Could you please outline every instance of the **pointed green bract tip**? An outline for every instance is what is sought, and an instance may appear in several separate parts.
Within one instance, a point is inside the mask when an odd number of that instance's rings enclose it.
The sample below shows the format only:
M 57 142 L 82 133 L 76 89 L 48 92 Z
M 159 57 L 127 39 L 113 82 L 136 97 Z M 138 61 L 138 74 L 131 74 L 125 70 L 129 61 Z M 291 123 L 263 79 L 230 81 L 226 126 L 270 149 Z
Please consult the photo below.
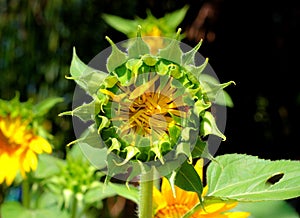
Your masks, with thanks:
M 142 28 L 141 25 L 138 25 L 137 30 L 137 37 L 141 37 L 141 32 Z
M 179 40 L 180 38 L 180 34 L 182 30 L 181 28 L 178 28 L 176 35 L 176 40 Z
M 105 39 L 109 42 L 111 46 L 114 46 L 115 45 L 113 41 L 107 36 L 105 36 Z
M 195 51 L 198 51 L 201 46 L 203 42 L 203 40 L 202 38 L 194 48 Z

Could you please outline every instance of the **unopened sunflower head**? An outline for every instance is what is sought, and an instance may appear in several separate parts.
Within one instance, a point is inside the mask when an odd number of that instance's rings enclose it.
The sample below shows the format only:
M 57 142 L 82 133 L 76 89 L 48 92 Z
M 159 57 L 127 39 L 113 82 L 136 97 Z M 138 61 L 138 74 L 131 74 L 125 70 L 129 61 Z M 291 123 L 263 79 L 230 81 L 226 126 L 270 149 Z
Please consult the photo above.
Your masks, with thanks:
M 225 137 L 217 127 L 214 117 L 210 111 L 211 106 L 217 93 L 233 82 L 222 84 L 210 84 L 200 80 L 200 75 L 207 65 L 207 59 L 201 66 L 195 66 L 194 56 L 201 45 L 201 41 L 194 49 L 185 53 L 182 52 L 178 38 L 170 40 L 168 46 L 160 49 L 157 55 L 150 54 L 150 49 L 147 43 L 142 39 L 139 27 L 137 36 L 126 52 L 122 51 L 107 37 L 112 47 L 112 52 L 106 61 L 107 73 L 101 72 L 84 65 L 74 53 L 71 65 L 71 76 L 93 99 L 90 103 L 85 103 L 71 111 L 62 114 L 80 117 L 84 121 L 91 120 L 95 121 L 82 135 L 76 142 L 83 142 L 95 147 L 103 149 L 107 152 L 107 159 L 108 175 L 112 176 L 126 172 L 130 174 L 128 180 L 141 173 L 147 172 L 153 167 L 164 175 L 179 167 L 184 160 L 201 156 L 206 145 L 204 139 L 207 135 L 214 134 L 225 140 Z M 179 29 L 177 37 L 181 34 Z
M 141 31 L 141 35 L 143 39 L 150 47 L 150 52 L 155 55 L 162 46 L 166 44 L 163 39 L 163 37 L 168 38 L 173 38 L 176 34 L 176 30 L 179 25 L 184 19 L 190 6 L 186 5 L 181 8 L 171 12 L 166 13 L 163 17 L 158 18 L 153 15 L 149 9 L 146 10 L 146 14 L 147 14 L 145 18 L 137 17 L 137 16 L 132 19 L 126 19 L 122 17 L 110 14 L 103 14 L 102 17 L 106 23 L 112 27 L 116 30 L 126 35 L 128 39 L 136 38 L 136 30 L 139 25 L 143 27 Z M 185 37 L 185 35 L 181 33 L 180 37 L 181 39 Z
M 59 98 L 49 98 L 38 104 L 33 104 L 33 101 L 19 102 L 19 96 L 17 93 L 16 97 L 11 100 L 4 100 L 0 99 L 0 184 L 5 181 L 7 185 L 11 185 L 18 173 L 20 172 L 22 177 L 25 178 L 28 172 L 36 170 L 38 162 L 37 155 L 43 153 L 52 153 L 52 148 L 48 141 L 49 137 L 51 136 L 42 126 L 43 117 L 53 105 L 63 100 Z

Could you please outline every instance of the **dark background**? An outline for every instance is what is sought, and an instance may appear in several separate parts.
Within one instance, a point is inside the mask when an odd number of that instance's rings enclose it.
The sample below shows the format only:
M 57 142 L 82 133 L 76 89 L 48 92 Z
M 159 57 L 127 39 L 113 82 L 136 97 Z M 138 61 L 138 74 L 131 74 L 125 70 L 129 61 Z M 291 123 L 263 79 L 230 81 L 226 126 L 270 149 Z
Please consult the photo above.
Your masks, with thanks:
M 228 1 L 224 0 L 198 1 L 190 0 L 166 1 L 134 1 L 130 0 L 120 1 L 95 1 L 72 0 L 67 2 L 62 0 L 48 1 L 11 1 L 0 1 L 0 72 L 1 76 L 0 85 L 0 98 L 11 99 L 17 89 L 21 94 L 21 99 L 26 100 L 31 97 L 37 101 L 49 96 L 61 96 L 66 99 L 48 114 L 52 124 L 50 129 L 55 136 L 53 143 L 57 155 L 64 156 L 64 146 L 75 138 L 72 127 L 71 119 L 58 117 L 57 113 L 71 109 L 72 97 L 75 86 L 74 82 L 64 79 L 65 75 L 69 75 L 69 66 L 71 61 L 72 47 L 75 46 L 79 57 L 87 64 L 102 49 L 110 46 L 104 38 L 106 34 L 116 42 L 126 39 L 126 36 L 109 27 L 101 18 L 102 13 L 114 14 L 130 19 L 136 16 L 145 17 L 148 7 L 156 18 L 180 8 L 186 4 L 190 5 L 188 13 L 180 26 L 183 30 L 187 30 L 195 20 L 201 7 L 207 3 L 215 10 L 215 16 L 205 19 L 204 25 L 198 28 L 204 35 L 204 42 L 199 51 L 205 57 L 209 57 L 210 63 L 218 76 L 221 82 L 235 81 L 236 85 L 225 88 L 234 101 L 234 108 L 227 108 L 227 122 L 225 132 L 227 140 L 221 144 L 217 154 L 232 153 L 244 153 L 256 155 L 262 158 L 300 160 L 298 149 L 300 144 L 298 139 L 299 129 L 300 90 L 298 76 L 299 72 L 300 26 L 300 2 L 291 0 L 285 1 Z M 191 37 L 182 40 L 193 47 L 198 42 Z M 288 201 L 300 211 L 298 198 Z M 206 37 L 209 32 L 214 33 L 215 37 L 212 41 Z

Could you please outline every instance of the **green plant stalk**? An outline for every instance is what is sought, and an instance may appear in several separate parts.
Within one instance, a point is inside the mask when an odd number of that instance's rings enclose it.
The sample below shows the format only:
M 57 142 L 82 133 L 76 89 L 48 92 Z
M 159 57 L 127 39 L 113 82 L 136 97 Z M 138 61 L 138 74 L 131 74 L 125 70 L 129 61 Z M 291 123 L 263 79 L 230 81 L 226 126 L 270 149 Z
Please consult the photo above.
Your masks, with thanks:
M 145 174 L 143 174 L 141 175 L 140 184 L 140 191 L 139 210 L 139 218 L 152 218 L 153 206 L 153 172 L 152 170 Z
M 77 199 L 75 194 L 74 193 L 71 209 L 71 218 L 77 218 Z
M 30 208 L 30 186 L 28 178 L 27 178 L 23 180 L 22 183 L 22 205 L 26 208 Z

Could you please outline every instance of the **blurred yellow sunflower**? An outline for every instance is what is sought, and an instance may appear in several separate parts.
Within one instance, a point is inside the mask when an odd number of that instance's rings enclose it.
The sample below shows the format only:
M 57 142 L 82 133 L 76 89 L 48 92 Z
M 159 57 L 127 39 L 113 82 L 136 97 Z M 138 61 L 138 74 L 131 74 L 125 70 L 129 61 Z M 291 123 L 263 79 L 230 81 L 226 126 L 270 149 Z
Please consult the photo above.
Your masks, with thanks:
M 196 205 L 199 203 L 199 199 L 197 193 L 193 192 L 189 192 L 181 189 L 179 187 L 175 186 L 176 197 L 174 197 L 171 187 L 167 179 L 163 178 L 160 192 L 155 186 L 153 193 L 154 213 L 154 218 L 181 218 Z M 232 209 L 237 206 L 238 202 L 223 202 L 221 203 L 214 203 L 205 205 L 205 210 L 201 209 L 195 212 L 191 217 L 194 218 L 246 218 L 250 216 L 250 212 L 228 212 Z M 203 179 L 202 170 L 203 164 L 203 160 L 199 159 L 196 164 L 195 168 L 201 179 Z M 203 190 L 202 196 L 205 198 L 208 188 L 206 185 Z
M 12 184 L 19 171 L 24 179 L 26 177 L 26 173 L 32 171 L 36 170 L 38 161 L 37 154 L 46 153 L 51 153 L 52 151 L 51 146 L 47 140 L 37 135 L 30 129 L 28 127 L 29 121 L 24 121 L 19 117 L 12 118 L 9 116 L 4 117 L 0 117 L 0 185 L 5 181 L 8 186 Z

